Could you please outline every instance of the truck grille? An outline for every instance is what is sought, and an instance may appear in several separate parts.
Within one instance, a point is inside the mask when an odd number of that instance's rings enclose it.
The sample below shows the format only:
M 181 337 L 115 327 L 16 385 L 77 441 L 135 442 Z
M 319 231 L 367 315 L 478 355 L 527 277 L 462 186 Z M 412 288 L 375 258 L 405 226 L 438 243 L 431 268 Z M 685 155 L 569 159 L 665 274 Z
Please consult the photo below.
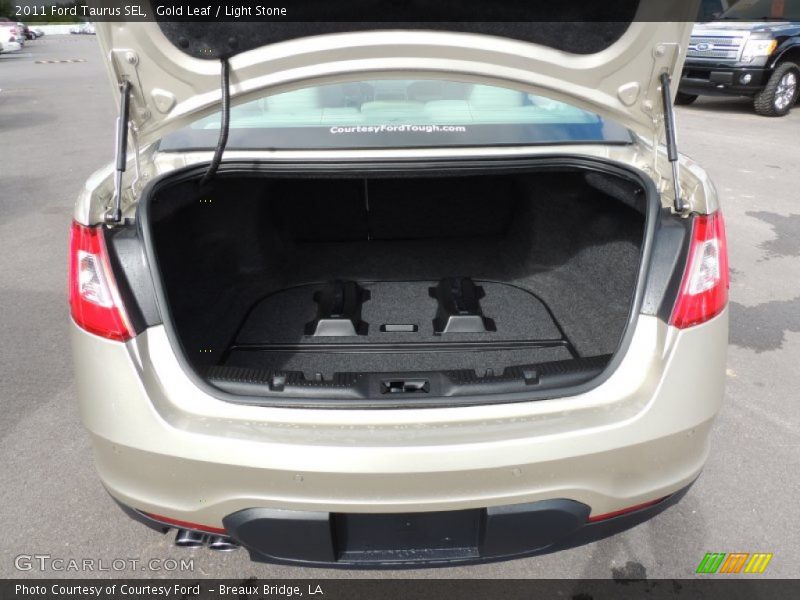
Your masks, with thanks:
M 694 59 L 711 59 L 721 61 L 736 62 L 740 60 L 741 53 L 746 40 L 746 36 L 692 36 L 690 42 L 687 54 L 687 58 Z

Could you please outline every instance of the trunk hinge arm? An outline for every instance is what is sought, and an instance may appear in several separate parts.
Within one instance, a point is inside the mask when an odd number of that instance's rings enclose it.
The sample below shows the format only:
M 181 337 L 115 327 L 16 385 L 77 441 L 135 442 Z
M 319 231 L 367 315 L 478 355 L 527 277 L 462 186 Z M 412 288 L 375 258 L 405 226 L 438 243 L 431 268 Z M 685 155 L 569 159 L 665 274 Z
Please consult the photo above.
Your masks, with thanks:
M 119 224 L 122 220 L 121 204 L 122 200 L 122 180 L 127 164 L 127 155 L 129 120 L 131 85 L 126 79 L 120 86 L 120 107 L 116 125 L 115 168 L 113 200 L 111 206 L 104 216 L 105 222 L 110 225 Z
M 141 182 L 143 176 L 141 162 L 140 152 L 137 134 L 137 130 L 134 124 L 130 122 L 129 127 L 129 134 L 132 138 L 132 144 L 134 152 L 134 156 L 135 176 L 130 186 L 134 196 L 138 193 Z
M 662 73 L 660 77 L 662 100 L 664 112 L 664 119 L 667 153 L 669 161 L 671 165 L 674 191 L 674 208 L 677 213 L 683 213 L 686 209 L 686 204 L 682 197 L 682 192 L 680 182 L 680 174 L 679 155 L 677 143 L 676 125 L 674 109 L 672 99 L 670 80 L 668 73 Z
M 221 58 L 221 118 L 219 139 L 213 155 L 212 160 L 206 172 L 200 181 L 200 185 L 204 186 L 213 179 L 221 162 L 223 153 L 226 147 L 229 134 L 230 110 L 230 64 L 226 58 Z

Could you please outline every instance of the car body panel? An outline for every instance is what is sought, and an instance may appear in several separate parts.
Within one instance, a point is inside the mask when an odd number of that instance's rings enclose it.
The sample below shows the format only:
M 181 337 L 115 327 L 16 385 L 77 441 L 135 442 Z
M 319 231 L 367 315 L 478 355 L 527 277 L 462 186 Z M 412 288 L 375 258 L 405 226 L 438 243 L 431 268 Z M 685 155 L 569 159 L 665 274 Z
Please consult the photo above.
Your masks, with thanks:
M 603 384 L 580 396 L 528 403 L 452 408 L 392 410 L 304 410 L 235 405 L 210 397 L 194 386 L 178 363 L 162 326 L 152 328 L 126 344 L 107 341 L 72 326 L 82 421 L 91 434 L 98 469 L 106 487 L 121 502 L 138 509 L 218 527 L 224 515 L 253 506 L 346 512 L 380 512 L 425 511 L 511 504 L 551 498 L 569 498 L 588 504 L 596 514 L 609 512 L 678 491 L 698 476 L 707 454 L 710 423 L 720 407 L 723 394 L 728 320 L 727 311 L 707 323 L 680 332 L 654 317 L 639 317 L 630 350 L 616 372 Z M 114 373 L 114 389 L 107 388 L 107 373 Z
M 508 86 L 568 102 L 614 120 L 647 137 L 660 133 L 663 124 L 659 77 L 663 73 L 680 73 L 692 24 L 690 1 L 685 21 L 634 21 L 618 41 L 598 53 L 586 55 L 574 54 L 531 43 L 494 36 L 441 31 L 391 30 L 327 34 L 276 43 L 230 57 L 232 105 L 263 95 L 284 92 L 317 83 L 344 81 L 366 72 L 377 78 L 408 76 L 423 78 L 444 73 L 461 81 Z M 133 85 L 131 119 L 137 131 L 138 142 L 143 146 L 218 109 L 221 101 L 219 62 L 191 57 L 169 42 L 157 23 L 97 23 L 97 32 L 115 89 L 125 79 Z M 675 9 L 663 6 L 664 15 L 674 16 Z

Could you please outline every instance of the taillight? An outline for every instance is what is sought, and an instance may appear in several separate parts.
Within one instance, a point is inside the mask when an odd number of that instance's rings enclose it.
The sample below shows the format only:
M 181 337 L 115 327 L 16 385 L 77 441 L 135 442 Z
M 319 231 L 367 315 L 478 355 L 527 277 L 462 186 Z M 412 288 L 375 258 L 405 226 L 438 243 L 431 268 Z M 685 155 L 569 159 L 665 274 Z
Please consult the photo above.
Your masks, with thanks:
M 70 237 L 69 282 L 69 299 L 72 317 L 79 326 L 92 333 L 112 340 L 125 341 L 133 337 L 133 332 L 120 299 L 110 265 L 101 227 L 89 227 L 73 222 Z
M 722 312 L 728 300 L 729 277 L 727 247 L 724 221 L 720 211 L 707 215 L 698 215 L 694 220 L 689 257 L 677 300 L 669 324 L 679 328 L 685 328 L 705 322 Z

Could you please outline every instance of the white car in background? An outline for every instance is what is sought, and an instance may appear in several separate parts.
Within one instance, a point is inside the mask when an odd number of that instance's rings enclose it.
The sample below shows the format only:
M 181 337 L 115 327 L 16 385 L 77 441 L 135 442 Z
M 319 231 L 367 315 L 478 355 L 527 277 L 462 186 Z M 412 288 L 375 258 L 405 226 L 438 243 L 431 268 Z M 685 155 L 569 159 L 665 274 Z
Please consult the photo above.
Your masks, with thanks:
M 6 20 L 0 20 L 0 54 L 20 51 L 22 49 L 22 45 L 19 31 L 16 23 Z
M 96 34 L 95 25 L 92 23 L 81 23 L 70 29 L 70 34 L 85 34 L 94 35 Z
M 20 43 L 16 41 L 12 41 L 0 40 L 0 54 L 11 53 L 21 51 L 22 47 Z

